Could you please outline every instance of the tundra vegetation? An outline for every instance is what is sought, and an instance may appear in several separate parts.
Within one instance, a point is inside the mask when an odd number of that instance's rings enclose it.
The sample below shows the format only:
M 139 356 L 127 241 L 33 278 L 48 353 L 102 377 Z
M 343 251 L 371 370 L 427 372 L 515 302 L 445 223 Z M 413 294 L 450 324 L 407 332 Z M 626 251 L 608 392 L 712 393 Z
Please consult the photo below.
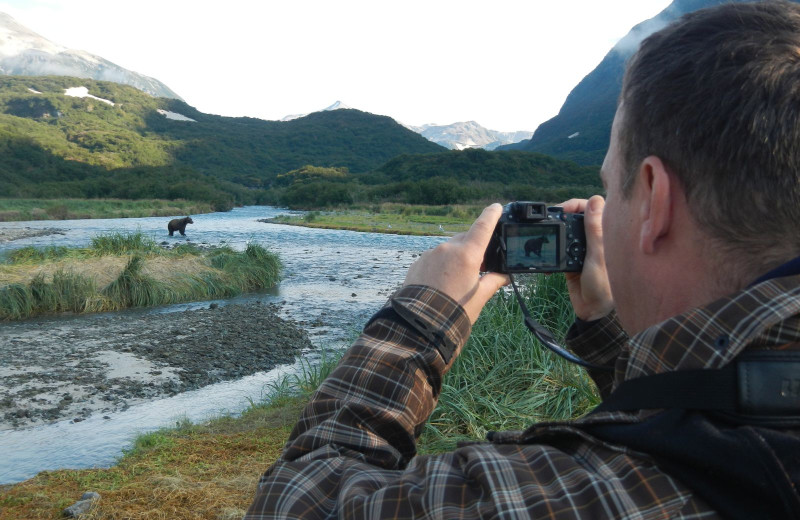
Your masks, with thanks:
M 187 243 L 171 249 L 163 249 L 150 237 L 140 232 L 107 234 L 94 237 L 87 248 L 70 248 L 54 246 L 43 248 L 26 247 L 11 252 L 0 265 L 0 320 L 18 320 L 41 314 L 64 312 L 84 313 L 229 297 L 246 292 L 274 286 L 279 281 L 281 264 L 277 256 L 260 245 L 251 242 L 241 253 L 229 247 L 219 247 L 203 250 Z
M 275 383 L 265 401 L 256 403 L 238 417 L 222 417 L 203 424 L 180 423 L 176 427 L 141 435 L 113 468 L 101 469 L 46 471 L 27 481 L 0 490 L 0 515 L 9 518 L 53 518 L 87 491 L 100 492 L 102 498 L 86 519 L 162 518 L 189 519 L 240 519 L 253 497 L 258 477 L 279 455 L 304 404 L 338 360 L 338 353 L 329 353 L 320 364 L 306 363 L 303 371 Z M 516 299 L 502 292 L 492 299 L 473 328 L 469 342 L 445 379 L 439 402 L 420 439 L 419 451 L 423 454 L 452 449 L 460 439 L 482 440 L 489 430 L 523 429 L 537 421 L 569 419 L 585 414 L 600 402 L 596 389 L 584 371 L 544 350 L 525 328 Z M 563 338 L 573 317 L 562 275 L 533 276 L 526 279 L 523 291 L 528 307 L 536 310 L 536 318 Z

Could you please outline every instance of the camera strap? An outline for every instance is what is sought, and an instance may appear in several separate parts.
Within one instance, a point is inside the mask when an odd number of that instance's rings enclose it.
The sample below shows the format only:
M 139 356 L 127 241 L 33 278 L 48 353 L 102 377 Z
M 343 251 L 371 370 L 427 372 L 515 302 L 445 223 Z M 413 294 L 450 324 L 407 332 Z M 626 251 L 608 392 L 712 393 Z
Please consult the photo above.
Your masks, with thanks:
M 595 410 L 599 412 L 665 408 L 720 412 L 736 422 L 752 424 L 767 424 L 775 426 L 800 426 L 800 350 L 759 350 L 744 352 L 733 361 L 721 369 L 685 370 L 656 374 L 624 381 Z
M 513 289 L 523 314 L 525 325 L 538 340 L 547 348 L 559 356 L 573 363 L 590 369 L 602 371 L 613 371 L 613 366 L 608 366 L 593 364 L 577 356 L 559 344 L 552 334 L 548 330 L 532 317 L 519 291 L 512 273 L 508 274 Z

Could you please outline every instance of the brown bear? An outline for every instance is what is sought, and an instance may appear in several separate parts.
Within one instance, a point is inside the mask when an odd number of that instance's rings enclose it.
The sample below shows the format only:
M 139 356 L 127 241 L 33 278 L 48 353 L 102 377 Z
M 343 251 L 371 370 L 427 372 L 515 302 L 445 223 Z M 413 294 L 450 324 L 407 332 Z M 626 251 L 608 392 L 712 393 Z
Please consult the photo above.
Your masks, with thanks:
M 168 224 L 169 235 L 173 236 L 174 231 L 179 231 L 182 236 L 185 236 L 185 229 L 187 224 L 192 224 L 193 220 L 188 216 L 183 218 L 171 220 Z
M 543 237 L 529 239 L 524 245 L 525 255 L 527 257 L 529 257 L 532 251 L 536 256 L 541 258 L 541 253 L 543 244 L 549 244 L 549 239 L 545 236 L 541 236 Z

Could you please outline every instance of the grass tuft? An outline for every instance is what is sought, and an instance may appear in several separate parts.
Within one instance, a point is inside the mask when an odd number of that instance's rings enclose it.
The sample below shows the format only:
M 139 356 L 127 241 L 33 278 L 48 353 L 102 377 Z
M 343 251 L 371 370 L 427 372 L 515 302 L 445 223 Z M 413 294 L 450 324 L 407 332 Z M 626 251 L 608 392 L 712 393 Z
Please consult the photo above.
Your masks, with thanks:
M 107 255 L 121 255 L 133 253 L 150 253 L 157 252 L 161 249 L 153 238 L 139 231 L 131 233 L 113 232 L 92 237 L 90 249 L 98 256 Z
M 280 279 L 281 264 L 279 258 L 259 244 L 249 243 L 242 253 L 226 247 L 203 251 L 191 245 L 185 245 L 169 250 L 159 247 L 152 238 L 140 232 L 130 233 L 115 233 L 94 237 L 89 248 L 23 248 L 13 253 L 0 268 L 0 320 L 19 320 L 38 314 L 60 312 L 92 312 L 230 297 L 246 292 L 274 286 Z
M 165 303 L 171 303 L 168 292 L 164 290 L 164 285 L 141 272 L 144 261 L 142 256 L 134 254 L 118 277 L 102 291 L 102 295 L 108 298 L 108 300 L 115 309 L 133 307 L 142 307 L 153 306 Z
M 595 407 L 601 401 L 594 384 L 583 369 L 564 360 L 547 350 L 533 337 L 525 326 L 520 308 L 513 294 L 500 292 L 488 303 L 474 327 L 467 345 L 445 378 L 439 402 L 425 428 L 420 445 L 420 452 L 434 452 L 453 449 L 459 440 L 484 438 L 488 431 L 523 429 L 536 422 L 568 419 L 583 415 Z M 563 275 L 535 275 L 524 281 L 521 289 L 527 306 L 538 320 L 562 340 L 574 319 Z

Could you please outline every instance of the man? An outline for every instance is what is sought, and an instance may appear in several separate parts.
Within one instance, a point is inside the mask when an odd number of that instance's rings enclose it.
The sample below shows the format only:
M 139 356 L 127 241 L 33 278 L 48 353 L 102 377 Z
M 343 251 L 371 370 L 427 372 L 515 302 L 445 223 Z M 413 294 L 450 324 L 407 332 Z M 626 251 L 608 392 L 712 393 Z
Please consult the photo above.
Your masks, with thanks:
M 800 6 L 782 2 L 732 4 L 693 13 L 647 39 L 629 65 L 601 175 L 608 195 L 564 204 L 566 211 L 584 211 L 589 253 L 582 274 L 568 277 L 570 294 L 578 319 L 567 337 L 570 348 L 594 364 L 614 365 L 614 372 L 593 374 L 605 401 L 598 410 L 577 421 L 534 425 L 525 432 L 507 432 L 443 455 L 415 457 L 415 439 L 435 405 L 443 377 L 464 344 L 484 304 L 508 279 L 496 273 L 479 274 L 483 253 L 502 209 L 498 204 L 487 208 L 468 232 L 423 255 L 410 269 L 403 286 L 371 321 L 303 413 L 280 460 L 264 474 L 247 518 L 718 518 L 800 518 L 800 429 L 795 416 L 711 412 L 724 408 L 704 390 L 681 396 L 680 385 L 661 391 L 626 392 L 646 402 L 632 406 L 619 398 L 631 381 L 648 382 L 673 375 L 730 376 L 732 366 L 768 382 L 770 377 L 741 361 L 743 351 L 783 355 L 800 347 L 800 178 Z M 790 377 L 782 397 L 799 402 Z M 653 404 L 676 397 L 676 404 Z

